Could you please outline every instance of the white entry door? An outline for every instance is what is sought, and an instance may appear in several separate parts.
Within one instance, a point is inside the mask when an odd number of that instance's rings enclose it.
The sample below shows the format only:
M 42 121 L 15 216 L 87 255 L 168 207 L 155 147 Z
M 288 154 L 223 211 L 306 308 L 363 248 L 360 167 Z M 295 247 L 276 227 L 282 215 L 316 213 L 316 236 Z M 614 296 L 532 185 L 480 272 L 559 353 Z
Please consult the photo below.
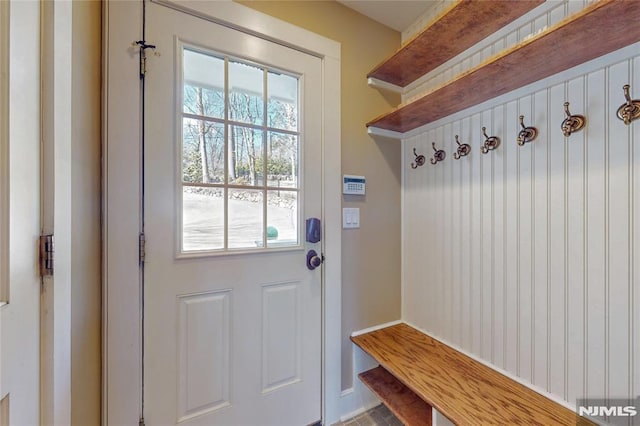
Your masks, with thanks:
M 146 8 L 147 42 L 156 46 L 155 55 L 148 49 L 145 95 L 144 204 L 146 259 L 144 268 L 144 415 L 146 424 L 256 425 L 307 425 L 321 420 L 321 268 L 307 269 L 307 254 L 311 249 L 321 253 L 321 242 L 306 242 L 305 219 L 321 217 L 321 59 L 151 2 Z
M 0 6 L 0 425 L 35 425 L 40 423 L 40 400 L 39 363 L 40 280 L 38 270 L 38 240 L 40 229 L 40 72 L 39 64 L 40 46 L 39 38 L 40 8 L 39 2 L 1 1 Z

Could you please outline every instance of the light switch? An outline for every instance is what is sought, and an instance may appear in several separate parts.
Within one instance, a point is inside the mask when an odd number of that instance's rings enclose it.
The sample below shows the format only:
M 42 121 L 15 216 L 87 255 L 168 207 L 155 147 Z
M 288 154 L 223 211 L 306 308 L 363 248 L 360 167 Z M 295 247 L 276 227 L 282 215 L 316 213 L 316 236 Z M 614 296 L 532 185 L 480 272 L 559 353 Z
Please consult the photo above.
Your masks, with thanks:
M 358 228 L 360 227 L 360 208 L 343 208 L 343 229 L 347 229 Z

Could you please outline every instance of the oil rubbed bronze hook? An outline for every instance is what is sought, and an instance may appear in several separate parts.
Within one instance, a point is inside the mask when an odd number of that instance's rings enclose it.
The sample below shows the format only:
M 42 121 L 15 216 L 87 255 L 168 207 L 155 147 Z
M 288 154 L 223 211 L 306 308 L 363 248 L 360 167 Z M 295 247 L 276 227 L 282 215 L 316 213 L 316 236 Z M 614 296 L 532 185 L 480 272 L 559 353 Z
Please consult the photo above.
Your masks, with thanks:
M 565 137 L 569 137 L 571 134 L 576 132 L 580 130 L 585 126 L 586 122 L 586 118 L 582 115 L 572 115 L 569 110 L 569 102 L 565 102 L 564 105 L 566 117 L 561 125 L 561 129 Z
M 434 151 L 434 155 L 433 156 L 430 160 L 431 164 L 435 165 L 439 162 L 443 161 L 446 157 L 446 154 L 444 150 L 440 149 L 436 149 L 435 144 L 435 142 L 432 142 L 432 147 Z
M 632 100 L 629 91 L 630 87 L 629 83 L 623 86 L 624 95 L 626 100 L 625 104 L 621 105 L 617 111 L 617 117 L 623 121 L 627 126 L 633 121 L 640 118 L 640 100 Z
M 522 129 L 519 133 L 517 139 L 518 145 L 522 146 L 529 142 L 535 140 L 538 134 L 538 130 L 534 127 L 530 126 L 531 127 L 525 127 L 524 122 L 524 115 L 520 115 L 519 119 Z
M 415 157 L 415 162 L 412 163 L 411 166 L 414 169 L 425 164 L 426 159 L 424 155 L 418 155 L 416 151 L 416 148 L 413 148 L 413 152 Z
M 459 136 L 455 134 L 455 139 L 457 146 L 458 144 L 457 151 L 453 154 L 454 158 L 454 159 L 459 160 L 461 157 L 466 156 L 470 153 L 472 147 L 468 144 L 461 144 L 459 141 Z
M 493 136 L 489 137 L 486 132 L 486 127 L 482 127 L 482 131 L 485 138 L 485 140 L 481 148 L 481 153 L 486 154 L 490 151 L 496 149 L 500 144 L 500 140 L 497 136 Z

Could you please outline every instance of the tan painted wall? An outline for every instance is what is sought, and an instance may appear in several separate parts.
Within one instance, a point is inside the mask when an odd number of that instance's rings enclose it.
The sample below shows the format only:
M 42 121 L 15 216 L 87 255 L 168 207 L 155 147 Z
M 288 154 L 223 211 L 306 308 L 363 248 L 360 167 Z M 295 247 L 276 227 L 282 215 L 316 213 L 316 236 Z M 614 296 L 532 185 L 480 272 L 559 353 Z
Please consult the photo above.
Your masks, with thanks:
M 342 240 L 343 262 L 342 318 L 343 340 L 342 363 L 342 388 L 349 388 L 352 384 L 352 346 L 348 338 L 352 331 L 400 318 L 400 220 L 400 143 L 393 141 L 376 141 L 367 134 L 365 122 L 389 110 L 400 101 L 399 96 L 382 93 L 367 86 L 366 73 L 397 49 L 400 43 L 400 34 L 334 1 L 238 1 L 245 5 L 341 43 L 341 71 L 342 171 L 346 174 L 364 175 L 368 181 L 366 197 L 348 196 L 343 197 L 343 207 L 360 207 L 361 229 L 343 230 Z
M 71 414 L 72 425 L 99 425 L 101 410 L 101 233 L 100 225 L 101 195 L 101 11 L 102 4 L 98 1 L 74 1 L 72 15 L 73 36 L 72 55 L 72 168 L 71 172 L 72 186 L 72 201 L 71 216 L 73 232 L 72 238 L 71 293 Z

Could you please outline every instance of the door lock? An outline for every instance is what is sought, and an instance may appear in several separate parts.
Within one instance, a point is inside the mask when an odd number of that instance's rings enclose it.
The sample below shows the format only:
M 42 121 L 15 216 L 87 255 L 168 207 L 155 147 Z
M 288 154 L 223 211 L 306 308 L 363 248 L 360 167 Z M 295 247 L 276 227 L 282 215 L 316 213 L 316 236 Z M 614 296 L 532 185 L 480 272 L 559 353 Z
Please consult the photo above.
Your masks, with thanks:
M 320 266 L 324 261 L 324 255 L 318 255 L 318 253 L 314 250 L 309 250 L 307 254 L 307 267 L 309 270 L 313 270 Z
M 310 243 L 318 243 L 321 239 L 321 223 L 320 219 L 316 218 L 310 218 L 306 220 L 306 241 Z

